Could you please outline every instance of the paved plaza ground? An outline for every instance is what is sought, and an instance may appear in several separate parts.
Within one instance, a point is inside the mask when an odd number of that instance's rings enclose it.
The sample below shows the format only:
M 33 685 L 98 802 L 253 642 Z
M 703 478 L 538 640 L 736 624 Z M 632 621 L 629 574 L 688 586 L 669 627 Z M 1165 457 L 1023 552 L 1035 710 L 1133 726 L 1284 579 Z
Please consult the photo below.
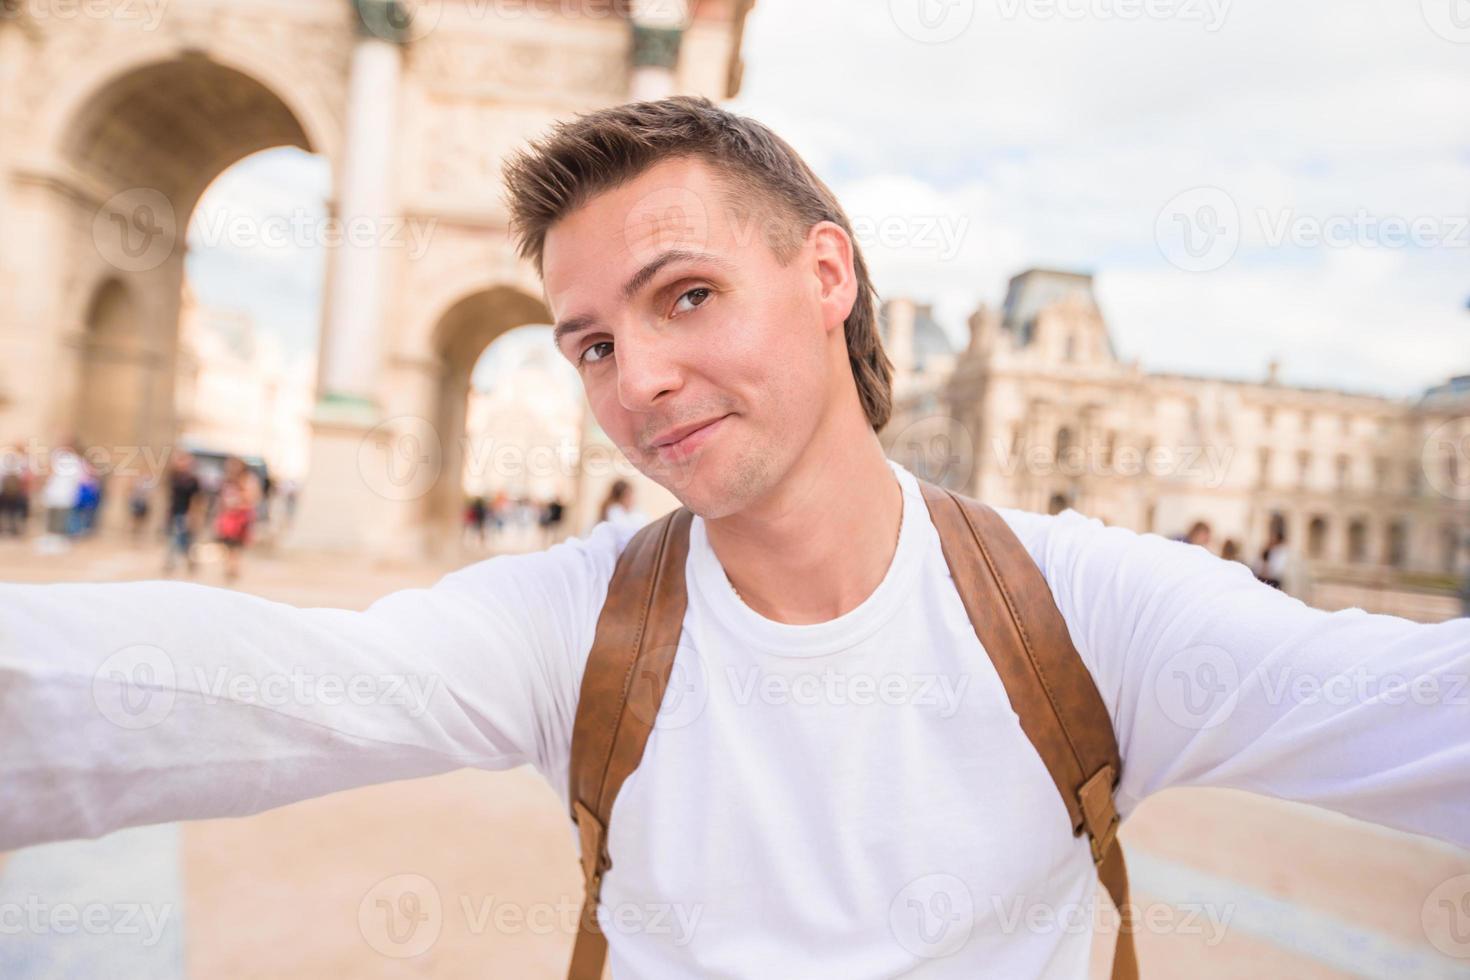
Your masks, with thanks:
M 0 857 L 0 979 L 57 978 L 240 980 L 244 978 L 551 978 L 564 972 L 581 885 L 569 823 L 552 791 L 529 768 L 503 774 L 470 771 L 342 793 L 249 818 L 206 821 L 125 831 L 97 841 L 47 845 Z M 1139 942 L 1144 977 L 1470 977 L 1470 853 L 1316 810 L 1229 791 L 1180 789 L 1147 801 L 1123 829 L 1137 901 L 1146 911 Z M 294 605 L 360 608 L 393 589 L 429 584 L 457 563 L 377 566 L 250 555 L 239 588 Z M 87 542 L 63 556 L 39 556 L 29 544 L 0 540 L 0 581 L 121 580 L 158 577 L 162 551 L 117 540 Z M 54 916 L 46 928 L 26 927 L 29 911 L 100 905 L 116 925 L 93 935 Z M 385 917 L 388 910 L 419 916 L 425 932 L 407 937 Z M 197 580 L 219 585 L 222 574 L 211 554 Z

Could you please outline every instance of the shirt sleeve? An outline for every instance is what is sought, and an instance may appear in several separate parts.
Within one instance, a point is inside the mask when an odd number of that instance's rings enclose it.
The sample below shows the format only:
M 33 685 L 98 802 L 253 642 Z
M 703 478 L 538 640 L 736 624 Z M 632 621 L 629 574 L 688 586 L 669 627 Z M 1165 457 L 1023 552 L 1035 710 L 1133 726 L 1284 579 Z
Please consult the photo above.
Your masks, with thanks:
M 362 611 L 296 607 L 233 591 L 182 583 L 0 585 L 0 850 L 56 839 L 97 836 L 122 827 L 182 819 L 243 815 L 339 790 L 472 766 L 497 770 L 531 762 L 551 778 L 564 774 L 581 675 L 615 561 L 629 536 L 606 524 L 582 540 L 573 539 L 536 554 L 491 558 L 450 574 L 431 587 L 393 592 Z
M 1042 569 L 1076 646 L 1098 685 L 1112 718 L 1124 764 L 1117 804 L 1126 816 L 1145 796 L 1172 786 L 1203 785 L 1236 788 L 1321 806 L 1362 819 L 1470 847 L 1470 618 L 1429 625 L 1355 609 L 1320 611 L 1258 582 L 1244 565 L 1218 558 L 1202 548 L 1110 526 L 1070 511 L 1053 518 L 1006 510 L 1003 514 Z

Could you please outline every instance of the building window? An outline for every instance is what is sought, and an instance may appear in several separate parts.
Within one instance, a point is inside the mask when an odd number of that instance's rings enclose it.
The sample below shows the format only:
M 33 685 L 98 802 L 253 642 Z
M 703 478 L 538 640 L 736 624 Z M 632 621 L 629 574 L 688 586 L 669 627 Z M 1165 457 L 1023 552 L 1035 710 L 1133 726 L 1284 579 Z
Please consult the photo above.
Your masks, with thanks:
M 1374 466 L 1376 490 L 1380 493 L 1387 493 L 1389 489 L 1389 464 L 1388 460 L 1380 457 L 1375 460 Z
M 1298 476 L 1298 482 L 1300 487 L 1305 489 L 1308 485 L 1311 467 L 1311 454 L 1306 451 L 1301 451 L 1297 453 Z
M 1336 466 L 1336 475 L 1338 490 L 1344 493 L 1350 489 L 1351 479 L 1351 461 L 1349 457 L 1345 455 L 1341 455 L 1337 457 Z
M 1405 522 L 1401 520 L 1392 523 L 1388 529 L 1387 538 L 1386 559 L 1389 565 L 1396 567 L 1401 567 L 1405 564 L 1407 553 L 1408 528 Z
M 1319 560 L 1325 557 L 1328 528 L 1328 523 L 1325 517 L 1317 516 L 1310 521 L 1308 536 L 1308 557 Z
M 1057 431 L 1055 443 L 1056 462 L 1060 465 L 1067 465 L 1069 456 L 1073 443 L 1073 433 L 1069 427 L 1063 426 Z
M 1275 422 L 1275 410 L 1273 406 L 1268 406 L 1263 409 L 1262 416 L 1262 426 L 1268 429 L 1274 426 Z
M 1355 519 L 1350 524 L 1348 530 L 1348 555 L 1350 562 L 1361 563 L 1367 560 L 1367 528 L 1365 522 L 1360 519 Z
M 1301 418 L 1301 428 L 1303 433 L 1310 433 L 1313 425 L 1314 417 L 1312 412 L 1308 411 L 1304 411 Z
M 1258 482 L 1259 486 L 1264 487 L 1269 486 L 1270 482 L 1272 459 L 1272 451 L 1267 448 L 1262 448 L 1258 450 Z
M 1405 489 L 1406 495 L 1412 498 L 1420 495 L 1421 485 L 1422 465 L 1418 462 L 1412 462 L 1405 467 Z

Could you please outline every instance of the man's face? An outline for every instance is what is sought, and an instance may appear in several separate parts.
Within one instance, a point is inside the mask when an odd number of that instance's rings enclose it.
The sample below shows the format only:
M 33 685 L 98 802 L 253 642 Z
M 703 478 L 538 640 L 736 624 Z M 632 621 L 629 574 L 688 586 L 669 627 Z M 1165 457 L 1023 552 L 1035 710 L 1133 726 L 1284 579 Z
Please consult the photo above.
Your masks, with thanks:
M 703 161 L 681 158 L 661 162 L 630 182 L 597 196 L 552 226 L 545 240 L 543 273 L 549 304 L 558 325 L 558 350 L 579 370 L 596 421 L 636 467 L 707 519 L 736 513 L 775 487 L 808 445 L 834 399 L 834 370 L 847 370 L 842 323 L 852 306 L 851 257 L 834 225 L 800 239 L 797 254 L 783 265 L 771 247 L 771 219 L 733 213 L 728 204 L 730 192 Z M 846 286 L 834 270 L 846 258 Z

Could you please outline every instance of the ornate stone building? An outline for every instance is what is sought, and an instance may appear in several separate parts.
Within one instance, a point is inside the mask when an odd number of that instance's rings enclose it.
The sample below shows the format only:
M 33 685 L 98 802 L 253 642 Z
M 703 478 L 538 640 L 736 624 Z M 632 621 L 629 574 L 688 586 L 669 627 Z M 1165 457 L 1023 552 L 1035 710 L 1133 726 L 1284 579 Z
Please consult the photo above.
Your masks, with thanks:
M 946 339 L 937 326 L 925 327 L 926 310 L 902 299 L 884 304 L 884 335 L 902 372 L 896 387 L 897 410 L 884 435 L 895 456 L 949 484 L 997 504 L 1053 513 L 1067 507 L 1136 530 L 1180 536 L 1198 519 L 1212 525 L 1214 551 L 1232 538 L 1248 560 L 1259 556 L 1274 526 L 1283 530 L 1296 557 L 1297 589 L 1321 582 L 1421 584 L 1446 588 L 1470 556 L 1470 378 L 1459 378 L 1412 401 L 1285 385 L 1272 375 L 1255 382 L 1149 373 L 1117 356 L 1087 275 L 1034 269 L 1013 277 L 1001 310 L 979 309 L 970 319 L 968 348 L 954 353 L 937 349 Z
M 289 357 L 274 333 L 260 330 L 248 313 L 202 306 L 187 285 L 182 300 L 175 398 L 179 442 L 188 448 L 259 457 L 268 463 L 273 479 L 299 481 L 307 472 L 311 434 L 310 419 L 314 394 L 314 358 L 307 356 Z
M 310 466 L 298 522 L 301 544 L 374 553 L 416 553 L 456 527 L 469 375 L 479 353 L 506 329 L 549 320 L 534 271 L 516 257 L 507 234 L 499 171 L 504 155 L 561 117 L 631 98 L 686 92 L 726 98 L 739 87 L 742 25 L 752 0 L 546 0 L 179 0 L 98 4 L 0 0 L 0 306 L 0 441 L 71 439 L 115 450 L 169 445 L 179 437 L 175 394 L 185 231 L 200 195 L 221 171 L 255 151 L 288 144 L 331 161 L 334 191 L 329 226 L 314 230 L 331 248 L 322 315 Z

